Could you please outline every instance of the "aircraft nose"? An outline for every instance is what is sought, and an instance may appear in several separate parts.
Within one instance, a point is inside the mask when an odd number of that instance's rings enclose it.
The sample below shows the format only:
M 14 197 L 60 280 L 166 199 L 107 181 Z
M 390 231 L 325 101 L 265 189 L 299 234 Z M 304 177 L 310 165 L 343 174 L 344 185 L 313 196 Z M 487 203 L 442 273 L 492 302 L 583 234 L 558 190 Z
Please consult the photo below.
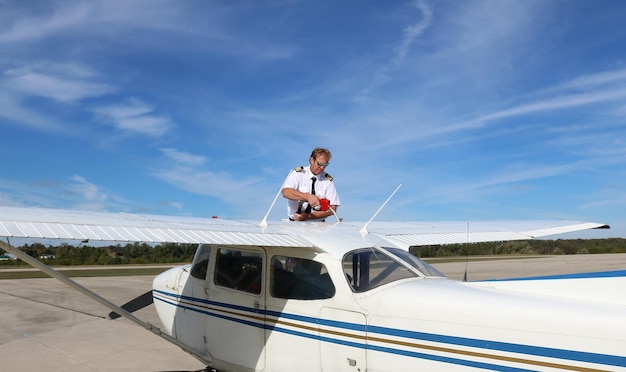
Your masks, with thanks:
M 180 289 L 182 285 L 181 281 L 183 276 L 184 268 L 182 267 L 175 267 L 164 272 L 157 276 L 153 281 L 153 289 L 152 293 L 154 298 L 154 305 L 158 316 L 165 330 L 169 335 L 173 335 L 175 311 L 177 307 L 171 304 L 177 304 L 180 298 Z

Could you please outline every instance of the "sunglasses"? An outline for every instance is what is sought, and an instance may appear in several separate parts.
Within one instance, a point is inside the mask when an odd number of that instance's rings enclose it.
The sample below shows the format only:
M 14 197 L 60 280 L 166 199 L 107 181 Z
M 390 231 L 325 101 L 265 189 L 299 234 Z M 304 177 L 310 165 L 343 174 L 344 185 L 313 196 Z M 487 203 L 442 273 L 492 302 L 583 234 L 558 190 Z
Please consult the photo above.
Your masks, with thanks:
M 318 161 L 315 161 L 318 166 L 321 167 L 326 167 L 330 164 L 328 162 L 326 163 L 322 163 Z

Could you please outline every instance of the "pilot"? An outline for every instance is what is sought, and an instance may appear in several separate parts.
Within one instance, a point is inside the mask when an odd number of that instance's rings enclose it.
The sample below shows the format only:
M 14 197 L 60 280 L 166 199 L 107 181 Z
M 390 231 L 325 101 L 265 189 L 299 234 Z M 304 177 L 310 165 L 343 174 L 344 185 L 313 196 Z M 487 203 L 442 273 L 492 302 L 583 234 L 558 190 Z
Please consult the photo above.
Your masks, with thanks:
M 331 158 L 331 152 L 327 149 L 318 147 L 313 150 L 309 159 L 309 166 L 303 166 L 295 168 L 287 177 L 282 188 L 282 195 L 288 200 L 287 205 L 289 220 L 296 221 L 314 220 L 323 221 L 326 217 L 331 216 L 340 204 L 340 200 L 334 185 L 333 178 L 325 172 Z

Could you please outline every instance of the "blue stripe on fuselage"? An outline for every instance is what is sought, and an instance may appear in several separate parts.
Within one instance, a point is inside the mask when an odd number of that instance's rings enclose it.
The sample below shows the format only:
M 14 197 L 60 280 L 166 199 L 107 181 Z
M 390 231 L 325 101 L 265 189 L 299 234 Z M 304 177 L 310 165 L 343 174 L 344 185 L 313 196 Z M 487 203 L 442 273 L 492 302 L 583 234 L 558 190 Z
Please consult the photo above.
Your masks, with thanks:
M 615 366 L 626 367 L 626 357 L 613 355 L 586 352 L 527 345 L 436 334 L 404 330 L 392 328 L 338 321 L 273 311 L 265 311 L 253 308 L 212 301 L 155 290 L 154 292 L 172 299 L 168 300 L 155 296 L 155 299 L 171 305 L 194 311 L 210 316 L 252 326 L 331 343 L 372 350 L 388 353 L 469 366 L 480 364 L 480 368 L 499 370 L 521 371 L 525 370 L 496 365 L 434 355 L 382 346 L 366 345 L 294 330 L 277 325 L 260 323 L 256 321 L 245 320 L 220 313 L 220 308 L 240 311 L 244 313 L 272 317 L 278 319 L 289 319 L 311 324 L 317 327 L 321 325 L 345 330 L 365 332 L 369 334 L 377 334 L 458 346 L 471 347 L 481 349 L 502 351 L 521 354 L 554 358 L 565 360 L 594 363 Z M 190 306 L 174 302 L 183 300 L 195 303 L 197 307 Z M 213 311 L 209 306 L 216 307 Z
M 596 272 L 586 273 L 564 274 L 544 276 L 502 279 L 481 280 L 477 282 L 490 282 L 513 281 L 521 281 L 544 280 L 574 279 L 606 278 L 617 277 L 626 277 L 626 270 L 615 270 L 617 271 Z

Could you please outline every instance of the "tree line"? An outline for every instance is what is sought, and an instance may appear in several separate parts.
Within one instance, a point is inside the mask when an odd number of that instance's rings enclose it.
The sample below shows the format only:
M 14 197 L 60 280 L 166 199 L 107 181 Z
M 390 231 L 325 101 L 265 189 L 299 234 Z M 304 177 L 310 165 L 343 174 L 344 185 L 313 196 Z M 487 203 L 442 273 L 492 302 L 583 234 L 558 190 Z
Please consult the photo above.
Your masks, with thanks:
M 492 242 L 457 244 L 434 246 L 429 246 L 411 247 L 411 252 L 421 258 L 435 257 L 485 255 L 560 255 L 583 254 L 622 253 L 626 253 L 626 239 L 618 238 L 607 238 L 605 239 L 569 239 L 547 240 L 530 240 L 499 242 Z
M 193 244 L 178 244 L 168 243 L 160 245 L 152 245 L 141 243 L 127 244 L 123 246 L 119 245 L 114 245 L 102 247 L 84 246 L 86 245 L 74 246 L 65 243 L 58 246 L 45 246 L 39 243 L 33 243 L 19 247 L 22 251 L 50 265 L 107 265 L 140 264 L 181 263 L 191 262 L 193 258 L 197 245 Z M 26 264 L 19 260 L 0 261 L 0 265 L 15 265 Z
M 193 244 L 178 244 L 170 243 L 159 245 L 151 245 L 143 243 L 97 247 L 81 245 L 75 246 L 64 244 L 57 246 L 34 243 L 24 245 L 19 248 L 26 253 L 43 261 L 50 265 L 112 265 L 135 264 L 188 263 L 192 261 L 197 245 Z M 411 247 L 410 251 L 415 255 L 422 258 L 455 256 L 492 255 L 560 255 L 581 254 L 626 253 L 626 239 L 618 238 L 609 238 L 605 239 L 570 239 L 548 240 L 532 240 L 501 242 L 491 242 Z M 1 260 L 0 265 L 26 265 L 20 260 Z

